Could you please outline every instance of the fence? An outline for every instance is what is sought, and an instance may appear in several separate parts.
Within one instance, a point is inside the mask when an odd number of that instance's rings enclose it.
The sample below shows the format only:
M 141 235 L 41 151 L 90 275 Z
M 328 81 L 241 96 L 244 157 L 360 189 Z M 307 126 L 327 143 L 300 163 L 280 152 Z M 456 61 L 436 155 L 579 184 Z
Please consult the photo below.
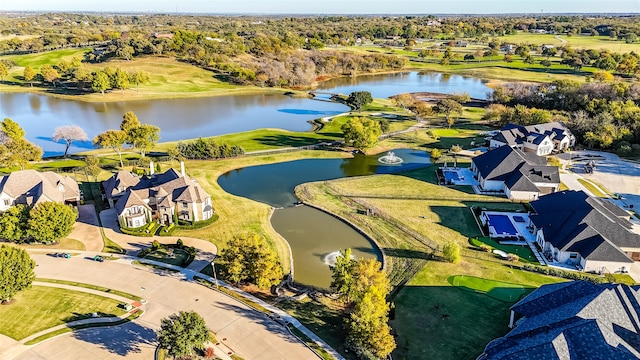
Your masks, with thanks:
M 268 150 L 248 152 L 245 153 L 244 156 L 258 156 L 278 154 L 309 150 L 324 149 L 328 148 L 328 147 L 332 146 L 332 143 L 323 142 L 317 144 L 301 146 L 297 147 L 292 147 L 280 149 Z

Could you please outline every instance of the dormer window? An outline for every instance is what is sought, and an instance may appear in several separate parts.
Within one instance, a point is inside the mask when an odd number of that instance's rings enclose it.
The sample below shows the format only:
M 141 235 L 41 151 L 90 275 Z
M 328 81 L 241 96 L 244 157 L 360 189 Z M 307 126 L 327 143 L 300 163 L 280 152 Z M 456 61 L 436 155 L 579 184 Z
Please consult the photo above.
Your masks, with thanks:
M 64 192 L 65 191 L 65 187 L 63 183 L 59 183 L 58 185 L 58 189 L 60 192 Z

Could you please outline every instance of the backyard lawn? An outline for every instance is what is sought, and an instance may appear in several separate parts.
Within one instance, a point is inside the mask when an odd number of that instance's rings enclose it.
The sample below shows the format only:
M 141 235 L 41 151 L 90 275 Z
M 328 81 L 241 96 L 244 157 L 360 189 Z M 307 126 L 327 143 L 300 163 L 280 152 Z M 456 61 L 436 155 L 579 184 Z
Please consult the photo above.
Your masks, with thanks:
M 119 302 L 109 298 L 77 291 L 41 286 L 33 286 L 32 288 L 22 291 L 15 296 L 16 302 L 8 306 L 0 306 L 0 332 L 14 339 L 19 340 L 33 334 L 64 323 L 90 317 L 92 313 L 97 313 L 104 317 L 124 315 L 125 311 L 118 307 Z
M 509 308 L 514 302 L 498 300 L 483 293 L 506 281 L 517 289 L 513 292 L 520 292 L 522 288 L 536 287 L 542 284 L 564 281 L 560 279 L 513 269 L 503 263 L 466 258 L 458 264 L 431 261 L 402 289 L 394 300 L 396 308 L 395 315 L 392 325 L 398 334 L 397 341 L 398 347 L 393 354 L 393 358 L 419 360 L 435 359 L 444 360 L 473 359 L 480 354 L 488 342 L 508 332 Z M 452 276 L 460 275 L 480 277 L 497 281 L 476 281 L 468 286 L 482 291 L 465 291 L 452 285 L 448 280 Z
M 481 244 L 485 244 L 491 247 L 491 248 L 501 250 L 509 254 L 514 254 L 519 256 L 520 260 L 536 264 L 539 264 L 535 256 L 529 247 L 525 245 L 524 246 L 516 245 L 507 245 L 501 244 L 494 240 L 488 237 L 474 237 L 469 240 L 470 243 L 479 248 Z
M 484 294 L 498 300 L 512 303 L 518 301 L 533 290 L 534 287 L 487 279 L 473 276 L 461 275 L 455 275 L 447 278 L 448 283 L 463 290 Z

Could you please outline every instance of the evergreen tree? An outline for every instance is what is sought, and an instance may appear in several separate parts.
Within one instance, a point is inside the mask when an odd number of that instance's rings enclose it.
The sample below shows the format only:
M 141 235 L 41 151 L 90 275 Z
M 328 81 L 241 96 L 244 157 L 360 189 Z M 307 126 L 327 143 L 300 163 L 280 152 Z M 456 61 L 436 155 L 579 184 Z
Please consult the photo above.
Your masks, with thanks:
M 0 245 L 0 301 L 10 300 L 20 291 L 30 287 L 35 278 L 34 269 L 36 265 L 34 261 L 30 257 L 26 250 L 17 247 Z

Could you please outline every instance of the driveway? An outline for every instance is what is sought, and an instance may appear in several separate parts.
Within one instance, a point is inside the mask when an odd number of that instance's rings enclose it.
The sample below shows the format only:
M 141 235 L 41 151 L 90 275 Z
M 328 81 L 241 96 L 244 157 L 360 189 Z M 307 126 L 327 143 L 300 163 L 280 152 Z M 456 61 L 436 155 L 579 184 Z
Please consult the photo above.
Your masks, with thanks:
M 182 239 L 185 245 L 194 247 L 198 249 L 198 253 L 194 261 L 189 265 L 188 269 L 200 270 L 212 262 L 217 253 L 217 249 L 216 245 L 208 241 L 197 238 L 166 236 L 140 237 L 124 234 L 120 230 L 117 220 L 115 209 L 110 209 L 104 210 L 100 213 L 100 217 L 103 227 L 105 235 L 110 239 L 126 250 L 127 255 L 135 255 L 141 250 L 150 246 L 155 239 L 160 243 L 165 244 L 175 244 L 178 239 Z
M 60 279 L 100 285 L 143 296 L 147 301 L 145 314 L 133 322 L 119 326 L 78 331 L 48 340 L 25 351 L 14 357 L 4 357 L 24 349 L 21 345 L 0 349 L 0 358 L 31 359 L 153 359 L 156 342 L 155 330 L 159 328 L 161 319 L 179 311 L 196 311 L 202 316 L 219 341 L 243 358 L 259 360 L 286 359 L 318 360 L 317 356 L 282 326 L 232 298 L 176 276 L 162 276 L 155 273 L 153 269 L 139 268 L 116 261 L 94 262 L 79 256 L 63 259 L 33 253 L 32 257 L 37 261 L 36 273 L 38 277 Z
M 83 205 L 78 205 L 79 216 L 75 224 L 72 233 L 67 237 L 81 241 L 85 246 L 86 251 L 93 251 L 100 252 L 103 248 L 103 242 L 99 226 L 98 218 L 95 211 L 94 205 L 90 204 Z
M 619 204 L 625 206 L 633 205 L 633 208 L 640 209 L 640 164 L 620 159 L 617 155 L 610 153 L 594 151 L 573 151 L 573 152 L 558 155 L 565 164 L 571 162 L 573 171 L 578 175 L 601 184 L 608 190 L 613 193 L 618 193 L 622 195 L 623 199 Z M 591 160 L 595 161 L 596 167 L 592 174 L 586 174 L 582 169 L 582 165 L 586 162 Z

